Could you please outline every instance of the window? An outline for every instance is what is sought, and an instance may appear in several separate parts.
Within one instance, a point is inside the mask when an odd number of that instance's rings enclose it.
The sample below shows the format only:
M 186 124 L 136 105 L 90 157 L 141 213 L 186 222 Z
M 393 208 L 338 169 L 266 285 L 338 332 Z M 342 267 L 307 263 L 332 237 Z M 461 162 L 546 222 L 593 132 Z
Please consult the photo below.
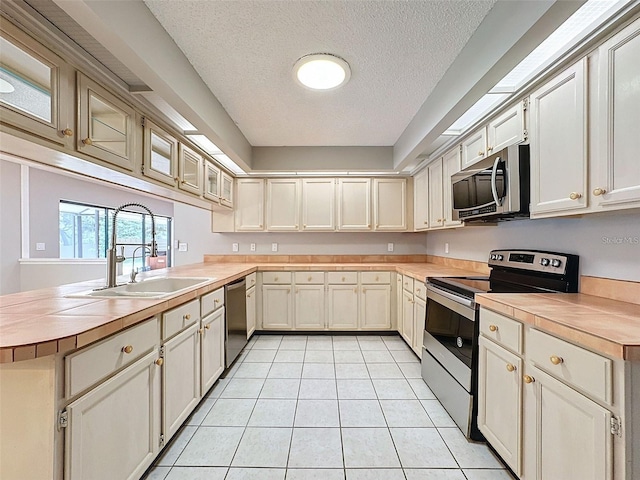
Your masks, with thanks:
M 110 241 L 111 225 L 114 209 L 70 202 L 62 200 L 59 205 L 59 235 L 60 259 L 88 259 L 105 258 Z M 123 249 L 125 260 L 122 264 L 122 274 L 129 273 L 133 267 L 133 254 L 136 249 L 136 268 L 140 271 L 171 266 L 170 255 L 171 218 L 155 215 L 156 240 L 158 252 L 158 257 L 152 260 L 147 249 L 139 248 L 140 244 L 150 244 L 152 223 L 149 214 L 124 210 L 120 212 L 117 219 L 117 243 L 123 245 L 118 247 L 119 252 Z

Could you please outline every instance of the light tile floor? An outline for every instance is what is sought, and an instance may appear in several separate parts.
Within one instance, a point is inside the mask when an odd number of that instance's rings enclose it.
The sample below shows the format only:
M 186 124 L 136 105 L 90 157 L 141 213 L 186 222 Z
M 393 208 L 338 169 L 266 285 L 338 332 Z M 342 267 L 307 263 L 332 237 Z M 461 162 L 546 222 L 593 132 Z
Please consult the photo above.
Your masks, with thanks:
M 468 442 L 421 378 L 419 360 L 399 336 L 343 336 L 255 335 L 225 378 L 219 380 L 146 476 L 146 480 L 250 480 L 401 480 L 512 480 L 511 476 L 485 444 Z

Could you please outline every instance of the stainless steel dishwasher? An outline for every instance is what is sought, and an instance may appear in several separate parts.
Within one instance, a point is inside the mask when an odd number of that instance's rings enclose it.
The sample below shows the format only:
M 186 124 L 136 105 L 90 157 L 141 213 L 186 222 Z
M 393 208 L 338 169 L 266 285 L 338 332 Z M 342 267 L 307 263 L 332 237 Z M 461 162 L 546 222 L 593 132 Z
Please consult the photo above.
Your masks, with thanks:
M 247 326 L 246 303 L 246 278 L 241 279 L 225 286 L 226 329 L 225 346 L 225 365 L 227 369 L 234 361 L 247 343 Z

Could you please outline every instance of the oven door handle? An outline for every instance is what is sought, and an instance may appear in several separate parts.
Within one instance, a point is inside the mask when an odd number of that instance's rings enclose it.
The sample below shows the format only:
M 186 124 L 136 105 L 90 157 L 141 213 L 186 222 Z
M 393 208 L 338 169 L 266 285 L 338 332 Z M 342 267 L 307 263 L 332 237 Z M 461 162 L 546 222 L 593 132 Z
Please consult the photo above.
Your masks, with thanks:
M 441 289 L 430 284 L 427 284 L 427 298 L 430 298 L 435 301 L 442 304 L 448 308 L 462 314 L 459 310 L 465 310 L 467 309 L 465 317 L 473 321 L 475 318 L 474 312 L 476 303 L 473 300 L 458 296 Z
M 497 172 L 498 166 L 502 159 L 498 156 L 495 160 L 492 170 L 491 177 L 491 186 L 492 194 L 497 206 L 502 206 L 503 197 L 498 197 L 497 186 Z

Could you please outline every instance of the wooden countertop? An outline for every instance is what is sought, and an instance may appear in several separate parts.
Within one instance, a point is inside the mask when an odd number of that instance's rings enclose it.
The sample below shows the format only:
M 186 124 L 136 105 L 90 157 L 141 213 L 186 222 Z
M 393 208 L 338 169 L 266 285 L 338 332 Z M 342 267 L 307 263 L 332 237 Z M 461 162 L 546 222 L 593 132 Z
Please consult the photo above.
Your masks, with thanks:
M 200 277 L 212 278 L 211 281 L 185 293 L 159 299 L 131 298 L 69 298 L 68 296 L 96 288 L 105 284 L 103 279 L 51 288 L 0 296 L 0 363 L 7 363 L 35 358 L 72 350 L 84 346 L 199 296 L 219 288 L 230 282 L 256 271 L 309 271 L 313 270 L 332 271 L 396 271 L 422 281 L 428 276 L 453 276 L 478 274 L 477 272 L 430 263 L 220 263 L 207 262 L 139 274 L 140 279 L 151 278 L 155 276 Z
M 528 294 L 506 293 L 488 293 L 475 296 L 477 302 L 484 307 L 509 316 L 590 349 L 612 357 L 627 360 L 640 360 L 640 305 L 584 294 Z

